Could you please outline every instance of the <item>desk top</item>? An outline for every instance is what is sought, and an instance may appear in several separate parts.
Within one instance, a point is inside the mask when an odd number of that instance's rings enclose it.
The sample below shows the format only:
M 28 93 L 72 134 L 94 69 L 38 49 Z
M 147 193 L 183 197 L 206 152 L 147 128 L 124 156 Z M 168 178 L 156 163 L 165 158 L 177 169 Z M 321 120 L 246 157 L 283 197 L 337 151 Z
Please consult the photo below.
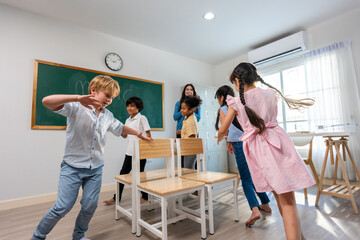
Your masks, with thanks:
M 288 134 L 290 137 L 303 136 L 313 136 L 330 137 L 348 137 L 350 136 L 350 132 L 307 132 L 303 131 L 305 132 L 288 132 Z

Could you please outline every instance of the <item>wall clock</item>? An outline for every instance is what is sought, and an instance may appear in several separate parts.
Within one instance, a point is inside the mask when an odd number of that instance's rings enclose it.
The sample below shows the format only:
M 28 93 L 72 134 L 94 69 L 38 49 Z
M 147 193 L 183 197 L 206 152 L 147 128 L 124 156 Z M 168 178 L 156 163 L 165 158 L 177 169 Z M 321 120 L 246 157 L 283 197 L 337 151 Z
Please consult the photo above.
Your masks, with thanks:
M 106 55 L 105 59 L 105 63 L 108 68 L 114 71 L 118 71 L 122 68 L 123 64 L 123 62 L 121 58 L 118 54 L 114 53 L 110 53 Z

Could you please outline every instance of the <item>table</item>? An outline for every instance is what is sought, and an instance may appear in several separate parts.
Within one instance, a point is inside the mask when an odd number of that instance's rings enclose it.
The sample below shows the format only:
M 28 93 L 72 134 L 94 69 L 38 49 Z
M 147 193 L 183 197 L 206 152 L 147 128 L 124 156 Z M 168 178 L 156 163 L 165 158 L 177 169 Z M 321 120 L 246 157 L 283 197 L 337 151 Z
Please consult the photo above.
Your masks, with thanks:
M 321 136 L 325 139 L 326 149 L 319 182 L 317 194 L 315 204 L 317 206 L 320 198 L 320 194 L 324 194 L 332 196 L 350 199 L 355 214 L 358 214 L 358 210 L 354 198 L 354 194 L 360 191 L 360 188 L 355 186 L 351 186 L 345 169 L 344 162 L 347 158 L 346 159 L 346 155 L 348 155 L 354 169 L 359 180 L 360 179 L 360 175 L 353 158 L 347 143 L 351 132 L 336 132 L 320 133 L 300 132 L 295 133 L 289 133 L 290 136 Z M 330 153 L 330 157 L 331 165 L 335 164 L 333 181 L 333 185 L 323 190 L 323 182 L 325 170 Z M 346 184 L 337 184 L 336 181 L 338 166 L 340 165 L 344 180 Z M 336 157 L 334 163 L 334 148 Z M 342 157 L 340 152 L 342 148 Z

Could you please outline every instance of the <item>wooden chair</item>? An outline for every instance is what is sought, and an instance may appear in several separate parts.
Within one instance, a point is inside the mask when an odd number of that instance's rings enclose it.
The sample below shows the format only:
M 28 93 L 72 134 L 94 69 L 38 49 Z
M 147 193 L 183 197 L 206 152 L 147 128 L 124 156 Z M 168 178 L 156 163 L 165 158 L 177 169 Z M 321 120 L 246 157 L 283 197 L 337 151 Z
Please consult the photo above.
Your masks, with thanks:
M 176 141 L 177 147 L 177 151 L 178 167 L 181 163 L 181 156 L 193 155 L 197 154 L 197 173 L 193 173 L 185 175 L 181 175 L 181 172 L 178 171 L 178 175 L 182 178 L 190 180 L 197 181 L 204 183 L 207 190 L 208 201 L 209 234 L 214 235 L 214 228 L 213 205 L 213 187 L 219 185 L 228 184 L 232 184 L 233 190 L 233 199 L 234 203 L 231 205 L 234 207 L 235 215 L 235 221 L 239 221 L 238 205 L 237 190 L 237 182 L 238 176 L 237 174 L 233 174 L 218 172 L 211 172 L 206 170 L 206 156 L 202 138 L 181 139 L 177 138 Z M 182 206 L 182 209 L 189 212 L 193 212 L 193 210 L 189 208 Z M 202 154 L 202 161 L 200 161 L 200 154 Z M 200 162 L 202 163 L 200 166 Z
M 318 176 L 313 163 L 312 158 L 312 146 L 313 136 L 304 136 L 298 135 L 300 136 L 291 136 L 291 140 L 292 140 L 301 158 L 303 159 L 304 163 L 310 167 L 312 174 L 315 180 L 317 185 L 319 184 L 319 176 Z M 308 199 L 307 193 L 307 189 L 305 187 L 304 192 L 305 199 Z
M 119 220 L 119 214 L 120 212 L 131 219 L 133 219 L 132 210 L 134 208 L 124 208 L 119 201 L 119 182 L 127 186 L 132 186 L 132 174 L 124 174 L 115 176 L 116 189 L 115 200 L 115 220 Z M 140 182 L 146 182 L 161 179 L 167 178 L 167 169 L 159 169 L 155 170 L 147 171 L 140 173 Z M 151 209 L 159 204 L 153 201 L 153 197 L 149 196 L 149 200 L 147 203 L 141 204 L 141 207 Z M 191 173 L 196 172 L 196 170 L 184 168 L 181 168 L 182 175 Z M 132 232 L 136 234 L 136 227 L 135 222 L 132 225 Z M 177 176 L 177 169 L 174 170 Z M 133 218 L 136 218 L 135 214 Z
M 172 139 L 154 139 L 152 142 L 140 140 L 135 143 L 135 157 L 133 157 L 133 169 L 132 182 L 137 184 L 132 184 L 133 194 L 133 201 L 136 208 L 136 230 L 137 236 L 141 236 L 141 226 L 146 228 L 157 236 L 164 240 L 167 240 L 167 225 L 181 220 L 187 218 L 191 219 L 197 222 L 201 223 L 201 236 L 204 240 L 206 237 L 206 223 L 205 210 L 204 187 L 205 184 L 201 182 L 188 180 L 183 178 L 175 177 L 175 164 L 173 144 L 174 140 Z M 144 182 L 140 182 L 140 159 L 162 158 L 166 157 L 167 174 L 167 178 Z M 161 203 L 161 222 L 151 224 L 141 219 L 140 202 L 140 192 L 143 191 L 160 199 Z M 195 191 L 199 191 L 200 197 L 200 217 L 187 213 L 175 208 L 175 197 L 184 194 L 190 193 Z M 180 167 L 177 171 L 181 174 Z M 162 228 L 161 231 L 157 228 Z

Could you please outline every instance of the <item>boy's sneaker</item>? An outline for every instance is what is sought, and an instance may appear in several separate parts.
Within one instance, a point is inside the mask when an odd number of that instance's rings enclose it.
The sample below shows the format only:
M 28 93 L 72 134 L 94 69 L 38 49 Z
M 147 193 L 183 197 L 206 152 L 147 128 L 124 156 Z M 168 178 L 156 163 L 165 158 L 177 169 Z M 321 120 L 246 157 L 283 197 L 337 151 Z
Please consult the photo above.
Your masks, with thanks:
M 92 240 L 85 237 L 83 237 L 79 240 Z

